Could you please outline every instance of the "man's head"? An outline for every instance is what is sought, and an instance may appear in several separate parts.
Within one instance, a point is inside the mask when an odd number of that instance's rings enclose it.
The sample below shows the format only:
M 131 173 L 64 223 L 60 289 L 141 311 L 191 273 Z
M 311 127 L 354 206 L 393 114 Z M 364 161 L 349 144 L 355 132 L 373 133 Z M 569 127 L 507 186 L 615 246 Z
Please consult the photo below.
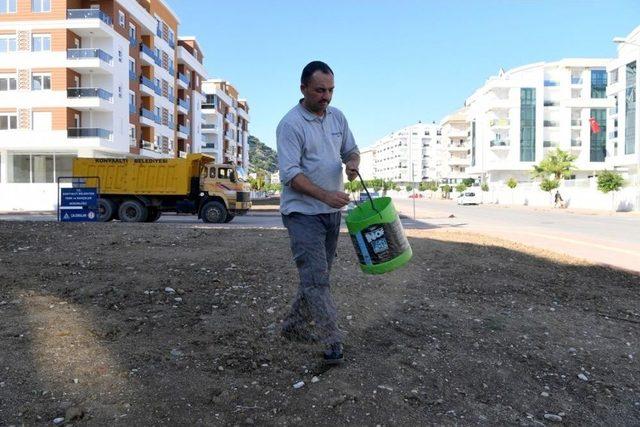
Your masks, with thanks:
M 325 63 L 320 61 L 313 61 L 305 66 L 302 72 L 300 89 L 304 97 L 303 103 L 307 109 L 319 115 L 323 115 L 331 101 L 334 88 L 334 77 L 333 72 L 329 66 Z

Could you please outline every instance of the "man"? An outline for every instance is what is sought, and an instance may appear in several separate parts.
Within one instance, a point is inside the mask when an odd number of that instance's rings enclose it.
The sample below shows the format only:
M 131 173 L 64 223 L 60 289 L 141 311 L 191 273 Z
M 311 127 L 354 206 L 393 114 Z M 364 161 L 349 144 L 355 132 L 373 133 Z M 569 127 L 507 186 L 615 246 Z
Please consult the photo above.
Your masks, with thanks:
M 290 311 L 283 324 L 282 335 L 288 339 L 308 341 L 315 339 L 309 330 L 311 322 L 315 323 L 320 339 L 327 347 L 323 357 L 328 364 L 338 364 L 343 360 L 342 333 L 337 326 L 337 311 L 330 292 L 330 272 L 336 249 L 341 221 L 340 209 L 349 203 L 349 196 L 343 191 L 342 162 L 346 165 L 347 176 L 350 181 L 356 178 L 360 160 L 358 148 L 344 116 L 338 109 L 329 106 L 334 91 L 334 76 L 330 67 L 323 62 L 315 61 L 310 63 L 303 69 L 300 89 L 303 95 L 299 103 L 284 116 L 277 128 L 277 147 L 280 175 L 283 184 L 280 206 L 283 222 L 289 233 L 291 249 L 299 274 L 299 287 Z

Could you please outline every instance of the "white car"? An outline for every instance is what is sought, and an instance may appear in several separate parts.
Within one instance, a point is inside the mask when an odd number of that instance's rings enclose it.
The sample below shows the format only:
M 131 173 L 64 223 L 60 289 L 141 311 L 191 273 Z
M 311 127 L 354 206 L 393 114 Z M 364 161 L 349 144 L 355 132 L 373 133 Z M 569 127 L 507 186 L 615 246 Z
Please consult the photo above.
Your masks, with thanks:
M 457 205 L 480 204 L 482 201 L 480 195 L 474 191 L 464 191 L 459 195 L 457 199 Z

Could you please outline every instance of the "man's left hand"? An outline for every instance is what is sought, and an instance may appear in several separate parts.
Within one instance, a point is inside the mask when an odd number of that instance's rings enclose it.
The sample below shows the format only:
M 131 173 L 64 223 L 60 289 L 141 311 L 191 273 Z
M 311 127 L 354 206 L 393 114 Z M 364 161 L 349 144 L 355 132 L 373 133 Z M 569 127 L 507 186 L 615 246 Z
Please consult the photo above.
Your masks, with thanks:
M 352 181 L 356 179 L 358 175 L 359 161 L 359 159 L 352 159 L 346 162 L 346 174 L 349 181 Z

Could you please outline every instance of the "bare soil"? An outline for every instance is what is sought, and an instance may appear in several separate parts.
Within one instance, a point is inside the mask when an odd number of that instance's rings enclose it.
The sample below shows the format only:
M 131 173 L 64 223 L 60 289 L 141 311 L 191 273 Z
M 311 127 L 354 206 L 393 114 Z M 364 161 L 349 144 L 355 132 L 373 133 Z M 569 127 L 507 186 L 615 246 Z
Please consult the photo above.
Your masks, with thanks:
M 344 366 L 329 369 L 320 362 L 317 346 L 291 343 L 278 336 L 279 323 L 297 286 L 297 273 L 291 259 L 285 230 L 225 230 L 187 224 L 79 224 L 0 222 L 0 425 L 51 425 L 55 418 L 67 416 L 68 424 L 89 425 L 428 425 L 517 424 L 640 425 L 640 309 L 640 275 L 587 264 L 480 236 L 435 230 L 409 231 L 414 258 L 405 268 L 379 277 L 361 274 L 349 239 L 342 235 L 332 278 L 342 326 L 347 332 Z

